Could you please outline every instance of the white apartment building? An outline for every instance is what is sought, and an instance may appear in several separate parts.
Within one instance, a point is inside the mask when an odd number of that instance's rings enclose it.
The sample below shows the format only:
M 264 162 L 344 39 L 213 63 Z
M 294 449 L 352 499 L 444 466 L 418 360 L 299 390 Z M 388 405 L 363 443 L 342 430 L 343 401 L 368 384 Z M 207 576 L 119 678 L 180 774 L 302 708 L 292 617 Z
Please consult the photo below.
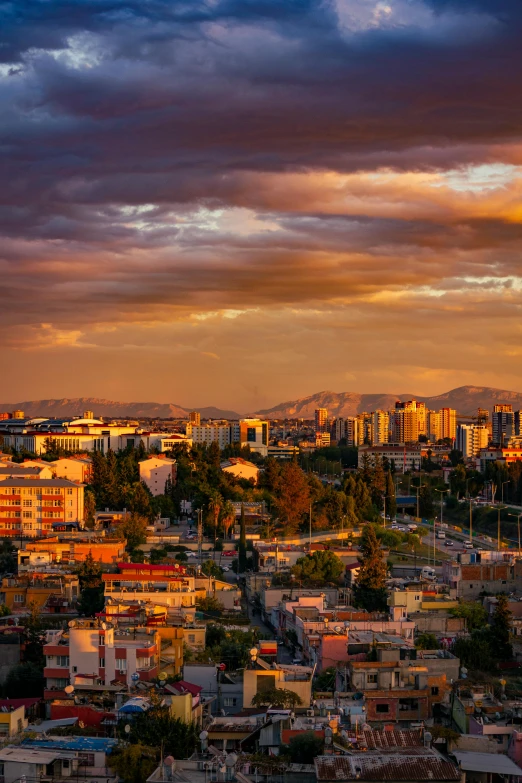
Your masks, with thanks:
M 186 429 L 186 436 L 192 439 L 194 444 L 201 444 L 209 446 L 216 441 L 222 451 L 226 446 L 238 442 L 242 447 L 249 446 L 251 450 L 264 456 L 268 455 L 269 422 L 264 420 L 249 418 L 239 420 L 239 422 L 218 421 L 200 425 L 196 425 L 189 422 Z
M 372 441 L 373 445 L 387 444 L 389 441 L 390 417 L 388 412 L 380 410 L 378 410 L 372 413 Z
M 462 452 L 464 459 L 471 459 L 479 456 L 481 449 L 487 449 L 489 438 L 489 432 L 487 426 L 483 425 L 469 424 L 471 425 L 459 424 L 457 430 L 456 448 Z
M 55 630 L 50 641 L 43 646 L 46 659 L 44 671 L 46 682 L 45 698 L 49 698 L 53 691 L 61 691 L 68 685 L 97 684 L 108 685 L 116 681 L 124 683 L 130 687 L 133 683 L 133 675 L 138 674 L 140 680 L 150 681 L 157 676 L 159 664 L 159 638 L 155 629 L 148 629 L 149 633 L 141 631 L 137 633 L 137 637 L 120 635 L 109 621 L 99 625 L 97 620 L 79 619 L 70 621 L 67 633 Z
M 165 457 L 163 454 L 156 456 L 152 456 L 139 462 L 139 471 L 140 479 L 147 487 L 154 496 L 160 495 L 164 494 L 167 479 L 171 480 L 174 485 L 176 482 L 176 461 Z
M 362 469 L 365 455 L 373 460 L 377 457 L 386 459 L 390 465 L 393 461 L 397 473 L 401 473 L 412 470 L 418 470 L 421 465 L 421 445 L 388 444 L 377 446 L 360 446 L 358 454 L 358 467 Z

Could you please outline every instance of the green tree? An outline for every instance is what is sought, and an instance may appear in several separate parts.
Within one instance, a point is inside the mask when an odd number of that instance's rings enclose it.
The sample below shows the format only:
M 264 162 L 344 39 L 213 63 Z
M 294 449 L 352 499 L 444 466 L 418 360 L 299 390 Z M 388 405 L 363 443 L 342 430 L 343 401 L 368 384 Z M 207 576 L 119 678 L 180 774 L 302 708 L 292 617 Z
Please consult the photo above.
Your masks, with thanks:
M 336 678 L 337 674 L 337 670 L 335 666 L 331 666 L 322 670 L 320 674 L 315 678 L 314 689 L 321 692 L 330 691 L 335 691 Z
M 140 743 L 118 746 L 110 755 L 107 762 L 111 769 L 115 771 L 123 783 L 144 783 L 157 766 L 157 747 L 147 747 Z
M 88 488 L 84 491 L 84 521 L 86 527 L 92 529 L 94 525 L 96 509 L 96 499 L 94 491 Z
M 288 754 L 292 763 L 307 764 L 313 764 L 315 757 L 323 754 L 324 746 L 324 742 L 323 738 L 317 735 L 312 731 L 303 732 L 291 738 L 289 744 L 285 750 Z
M 297 579 L 305 582 L 321 584 L 328 583 L 337 583 L 344 570 L 344 565 L 341 559 L 334 553 L 328 550 L 319 550 L 298 559 L 296 563 L 292 568 L 292 572 Z
M 30 661 L 28 661 L 15 666 L 8 672 L 4 686 L 4 693 L 7 698 L 30 698 L 43 696 L 45 681 L 43 674 L 43 666 Z
M 78 609 L 81 615 L 92 617 L 97 613 L 102 611 L 104 606 L 104 588 L 102 580 L 102 573 L 100 565 L 93 558 L 90 550 L 84 561 L 77 570 L 77 574 L 79 578 L 80 590 L 80 596 L 78 604 Z
M 387 569 L 377 537 L 374 526 L 368 523 L 364 529 L 361 541 L 361 552 L 359 559 L 361 566 L 353 592 L 355 606 L 360 607 L 370 612 L 377 611 L 385 611 L 387 607 L 386 574 Z
M 25 641 L 25 649 L 24 656 L 26 662 L 30 662 L 41 668 L 45 665 L 45 657 L 43 653 L 43 646 L 45 642 L 45 634 L 41 618 L 40 607 L 35 600 L 28 604 L 29 611 L 29 615 L 20 622 L 24 625 Z
M 419 511 L 422 518 L 431 519 L 435 516 L 435 509 L 433 495 L 430 485 L 425 484 L 419 491 Z
M 217 538 L 218 525 L 222 507 L 223 507 L 223 498 L 220 493 L 216 490 L 212 490 L 210 494 L 209 503 L 209 510 L 213 521 L 214 531 L 214 542 Z
M 240 530 L 240 534 L 238 554 L 238 573 L 243 573 L 246 569 L 247 556 L 246 553 L 246 524 L 244 504 L 241 505 Z
M 224 626 L 219 624 L 211 623 L 207 625 L 205 639 L 207 647 L 212 648 L 220 645 L 226 638 L 226 632 Z
M 507 661 L 513 659 L 513 649 L 510 640 L 510 631 L 512 618 L 512 614 L 509 608 L 508 599 L 506 595 L 501 594 L 497 596 L 497 601 L 491 622 L 492 655 L 501 661 Z
M 196 606 L 198 610 L 209 616 L 217 617 L 224 611 L 224 607 L 215 597 L 211 596 L 199 598 L 196 599 Z
M 453 652 L 460 660 L 462 664 L 469 668 L 481 671 L 491 672 L 496 670 L 496 663 L 492 655 L 490 639 L 486 629 L 479 631 L 474 631 L 471 637 L 459 637 L 456 641 L 453 647 Z
M 171 755 L 175 758 L 185 758 L 193 753 L 197 746 L 199 730 L 196 723 L 187 723 L 171 716 L 169 707 L 157 705 L 153 707 L 146 712 L 137 714 L 130 724 L 132 728 L 127 738 L 131 744 L 143 744 L 149 747 L 158 749 L 163 746 L 164 755 Z
M 415 642 L 415 648 L 423 650 L 439 650 L 439 644 L 435 635 L 428 633 L 421 633 L 417 638 Z
M 481 629 L 487 625 L 487 613 L 485 609 L 480 603 L 473 601 L 461 601 L 459 605 L 449 610 L 449 614 L 455 617 L 464 618 L 466 621 L 466 628 L 469 633 L 477 629 Z
M 126 541 L 126 546 L 129 551 L 135 550 L 142 544 L 146 543 L 147 537 L 147 529 L 148 519 L 136 513 L 131 514 L 127 514 L 122 523 L 120 523 L 116 531 L 116 537 Z
M 386 509 L 388 514 L 391 518 L 395 518 L 397 513 L 397 507 L 395 491 L 395 485 L 391 471 L 388 471 L 386 475 Z
M 310 491 L 306 476 L 297 463 L 292 461 L 284 465 L 281 472 L 281 479 L 278 496 L 275 503 L 280 525 L 285 533 L 290 534 L 297 531 L 309 509 L 310 503 Z
M 275 708 L 291 709 L 301 705 L 303 701 L 298 694 L 288 689 L 270 688 L 261 690 L 253 696 L 251 704 L 255 707 L 270 705 Z
M 222 568 L 217 565 L 214 560 L 210 559 L 204 562 L 201 568 L 203 574 L 207 576 L 214 577 L 220 579 L 222 578 L 224 573 Z
M 234 524 L 235 520 L 235 509 L 231 501 L 227 500 L 224 504 L 222 509 L 221 516 L 221 520 L 225 538 L 229 538 L 229 532 Z

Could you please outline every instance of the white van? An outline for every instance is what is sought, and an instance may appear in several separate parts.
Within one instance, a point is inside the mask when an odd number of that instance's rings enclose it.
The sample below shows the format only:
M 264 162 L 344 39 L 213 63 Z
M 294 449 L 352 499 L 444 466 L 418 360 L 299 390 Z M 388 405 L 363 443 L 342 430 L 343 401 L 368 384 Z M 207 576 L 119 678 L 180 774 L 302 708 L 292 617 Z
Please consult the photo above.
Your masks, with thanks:
M 446 535 L 444 531 L 442 530 L 438 530 L 436 534 L 437 539 L 445 539 Z

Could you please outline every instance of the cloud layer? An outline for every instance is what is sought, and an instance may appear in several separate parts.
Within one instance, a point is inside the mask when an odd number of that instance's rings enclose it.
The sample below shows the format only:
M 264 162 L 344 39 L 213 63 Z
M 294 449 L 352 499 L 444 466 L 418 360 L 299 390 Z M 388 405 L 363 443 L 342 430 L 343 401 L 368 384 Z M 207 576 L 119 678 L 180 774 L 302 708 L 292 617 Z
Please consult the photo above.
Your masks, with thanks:
M 158 0 L 147 3 L 101 0 L 0 3 L 0 322 L 14 383 L 4 398 L 87 394 L 136 398 L 138 394 L 181 403 L 258 406 L 330 386 L 338 390 L 401 391 L 397 383 L 419 393 L 437 393 L 449 385 L 472 382 L 514 386 L 521 383 L 522 105 L 520 101 L 522 8 L 518 0 Z M 128 380 L 127 367 L 147 363 L 147 376 Z

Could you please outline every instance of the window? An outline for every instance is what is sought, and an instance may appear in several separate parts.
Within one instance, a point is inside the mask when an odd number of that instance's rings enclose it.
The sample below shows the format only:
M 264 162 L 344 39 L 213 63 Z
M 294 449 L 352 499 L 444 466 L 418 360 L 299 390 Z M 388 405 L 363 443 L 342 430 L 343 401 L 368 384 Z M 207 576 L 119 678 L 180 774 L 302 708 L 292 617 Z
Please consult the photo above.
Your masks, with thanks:
M 115 662 L 116 670 L 122 672 L 126 672 L 127 670 L 127 660 L 125 659 L 120 659 L 116 658 Z
M 77 666 L 73 666 L 72 669 L 73 673 L 77 673 Z
M 73 492 L 72 488 L 67 488 L 67 495 L 72 495 L 73 493 Z
M 69 656 L 62 655 L 62 656 L 58 655 L 57 658 L 57 666 L 64 667 L 68 667 L 69 665 Z
M 229 697 L 225 697 L 224 700 L 224 707 L 235 707 L 237 703 L 237 699 L 235 698 Z
M 434 685 L 431 689 L 431 695 L 434 696 L 438 696 L 439 694 L 439 688 L 435 686 Z
M 368 674 L 367 677 L 367 683 L 369 684 L 373 683 L 377 683 L 378 679 L 378 675 L 376 674 Z
M 105 644 L 105 637 L 104 635 L 100 635 L 99 638 L 99 646 L 104 646 Z
M 23 506 L 26 507 L 31 507 L 32 505 L 32 500 L 30 499 L 24 499 L 23 502 Z
M 23 517 L 24 519 L 28 519 L 32 518 L 32 511 L 25 511 L 24 509 L 23 513 Z
M 14 603 L 24 603 L 24 595 L 22 594 L 15 594 L 14 597 Z
M 389 705 L 387 704 L 377 704 L 376 707 L 376 713 L 389 713 Z
M 195 643 L 195 634 L 188 634 L 188 639 L 189 643 Z
M 99 658 L 99 666 L 100 668 L 104 668 L 105 666 L 105 658 L 101 657 L 103 658 Z
M 78 753 L 78 762 L 80 766 L 94 767 L 95 763 L 95 758 L 94 753 Z

